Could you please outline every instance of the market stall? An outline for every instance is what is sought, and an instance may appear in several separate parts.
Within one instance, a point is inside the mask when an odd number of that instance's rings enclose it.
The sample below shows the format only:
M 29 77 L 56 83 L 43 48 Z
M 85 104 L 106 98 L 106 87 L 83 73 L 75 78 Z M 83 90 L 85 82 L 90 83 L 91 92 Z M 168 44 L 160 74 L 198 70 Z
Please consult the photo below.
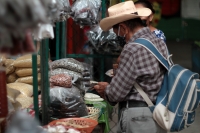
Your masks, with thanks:
M 122 47 L 118 45 L 115 34 L 111 31 L 107 32 L 103 32 L 98 25 L 99 20 L 106 15 L 106 0 L 95 0 L 91 1 L 80 0 L 74 1 L 70 4 L 71 1 L 66 0 L 46 1 L 37 0 L 35 4 L 34 2 L 20 3 L 24 0 L 19 0 L 15 3 L 15 7 L 20 6 L 24 13 L 18 14 L 5 10 L 13 17 L 13 23 L 6 24 L 12 20 L 10 20 L 0 23 L 2 27 L 6 27 L 0 32 L 0 51 L 7 53 L 8 56 L 1 55 L 1 65 L 5 70 L 2 75 L 4 75 L 0 81 L 5 82 L 1 88 L 2 95 L 1 99 L 6 103 L 10 103 L 9 110 L 1 110 L 4 114 L 3 118 L 7 117 L 1 127 L 8 129 L 6 132 L 12 133 L 12 128 L 24 125 L 18 125 L 14 122 L 18 120 L 23 116 L 23 120 L 28 122 L 31 118 L 19 113 L 22 112 L 27 112 L 31 117 L 35 117 L 39 122 L 35 122 L 35 127 L 40 125 L 42 132 L 50 132 L 68 130 L 73 130 L 79 132 L 84 132 L 88 133 L 92 131 L 98 123 L 105 123 L 105 128 L 103 132 L 108 133 L 110 130 L 108 119 L 109 114 L 113 108 L 97 94 L 93 94 L 91 87 L 97 83 L 93 78 L 91 65 L 75 59 L 78 58 L 88 58 L 88 57 L 101 59 L 101 65 L 104 65 L 104 59 L 108 57 L 110 58 L 117 57 L 120 52 Z M 87 27 L 86 37 L 88 38 L 89 47 L 98 54 L 81 55 L 75 54 L 66 54 L 66 27 L 66 23 L 69 18 L 72 18 L 73 22 L 81 28 Z M 51 61 L 49 54 L 49 40 L 55 37 L 56 41 L 56 61 Z M 1 1 L 2 5 L 9 4 L 16 10 L 13 6 L 12 1 Z M 30 10 L 32 19 L 27 19 L 26 9 Z M 10 47 L 6 47 L 4 40 L 5 38 L 9 40 L 10 38 Z M 104 79 L 104 68 L 102 67 L 101 76 L 99 81 Z M 15 15 L 19 18 L 19 25 L 14 25 L 18 19 L 14 21 Z M 35 50 L 32 38 L 34 39 L 37 48 Z M 6 31 L 9 36 L 1 35 Z M 13 26 L 12 31 L 7 27 Z M 56 32 L 52 31 L 55 26 Z

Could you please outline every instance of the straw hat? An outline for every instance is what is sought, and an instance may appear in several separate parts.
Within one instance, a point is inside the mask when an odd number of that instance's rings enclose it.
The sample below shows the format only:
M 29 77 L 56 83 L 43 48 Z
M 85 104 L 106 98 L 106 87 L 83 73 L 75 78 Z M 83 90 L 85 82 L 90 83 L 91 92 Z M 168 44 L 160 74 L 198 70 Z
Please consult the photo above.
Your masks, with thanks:
M 123 2 L 110 7 L 109 9 L 108 7 L 108 11 L 109 17 L 105 18 L 100 21 L 100 26 L 102 29 L 102 30 L 106 31 L 112 28 L 112 26 L 121 22 L 132 19 L 141 17 L 148 16 L 151 14 L 151 10 L 147 8 L 138 8 L 137 10 L 133 2 L 134 1 L 125 1 L 127 2 Z

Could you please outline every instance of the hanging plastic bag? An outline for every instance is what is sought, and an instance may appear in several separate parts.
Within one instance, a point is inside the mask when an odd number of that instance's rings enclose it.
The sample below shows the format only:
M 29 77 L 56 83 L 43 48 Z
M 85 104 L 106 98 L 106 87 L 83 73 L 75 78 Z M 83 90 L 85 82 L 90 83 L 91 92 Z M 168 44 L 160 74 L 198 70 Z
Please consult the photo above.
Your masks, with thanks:
M 33 32 L 34 41 L 35 40 L 40 41 L 40 40 L 48 38 L 53 39 L 54 37 L 53 26 L 50 24 L 38 24 L 38 26 Z
M 88 38 L 88 43 L 90 47 L 91 48 L 95 50 L 97 52 L 101 54 L 120 54 L 120 53 L 122 49 L 123 48 L 119 45 L 116 34 L 113 31 L 113 30 L 106 31 L 106 32 L 101 29 L 99 25 L 96 26 L 90 29 L 86 34 Z
M 99 21 L 99 12 L 101 4 L 101 0 L 76 0 L 72 6 L 71 11 L 72 9 L 71 16 L 74 20 L 77 23 L 82 26 L 87 26 L 96 25 Z

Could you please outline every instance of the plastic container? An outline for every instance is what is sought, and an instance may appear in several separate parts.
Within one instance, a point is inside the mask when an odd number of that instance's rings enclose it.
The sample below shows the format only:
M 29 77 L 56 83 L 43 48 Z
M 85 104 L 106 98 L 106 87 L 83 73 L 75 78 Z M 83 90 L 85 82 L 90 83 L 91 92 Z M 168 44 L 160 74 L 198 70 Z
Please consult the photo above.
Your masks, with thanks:
M 53 126 L 57 125 L 61 125 L 65 127 L 71 127 L 75 129 L 76 129 L 82 133 L 91 133 L 94 129 L 98 123 L 97 121 L 89 118 L 64 118 L 66 119 L 61 119 L 55 120 L 49 123 L 48 125 Z

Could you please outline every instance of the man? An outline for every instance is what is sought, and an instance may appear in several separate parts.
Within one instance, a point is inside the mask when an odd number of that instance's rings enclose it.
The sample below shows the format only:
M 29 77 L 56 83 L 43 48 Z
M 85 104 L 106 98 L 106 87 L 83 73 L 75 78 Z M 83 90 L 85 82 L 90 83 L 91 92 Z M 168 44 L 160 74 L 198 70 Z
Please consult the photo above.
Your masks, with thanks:
M 121 112 L 121 116 L 120 120 L 118 124 L 118 133 L 165 133 L 165 131 L 159 127 L 152 117 L 152 114 L 146 103 L 134 87 L 134 83 L 137 82 L 143 89 L 147 94 L 154 104 L 161 86 L 164 76 L 165 70 L 163 67 L 151 53 L 143 47 L 133 42 L 138 38 L 144 38 L 152 42 L 163 55 L 165 57 L 167 57 L 167 49 L 164 42 L 162 41 L 153 34 L 151 32 L 149 28 L 144 26 L 140 18 L 142 16 L 148 16 L 151 14 L 151 10 L 147 8 L 136 9 L 132 1 L 127 1 L 113 6 L 108 9 L 109 17 L 103 19 L 100 23 L 101 28 L 105 31 L 109 30 L 111 27 L 118 36 L 120 43 L 125 44 L 120 56 L 120 62 L 117 70 L 115 75 L 110 83 L 104 82 L 100 82 L 94 87 L 99 94 L 110 103 L 119 103 Z

